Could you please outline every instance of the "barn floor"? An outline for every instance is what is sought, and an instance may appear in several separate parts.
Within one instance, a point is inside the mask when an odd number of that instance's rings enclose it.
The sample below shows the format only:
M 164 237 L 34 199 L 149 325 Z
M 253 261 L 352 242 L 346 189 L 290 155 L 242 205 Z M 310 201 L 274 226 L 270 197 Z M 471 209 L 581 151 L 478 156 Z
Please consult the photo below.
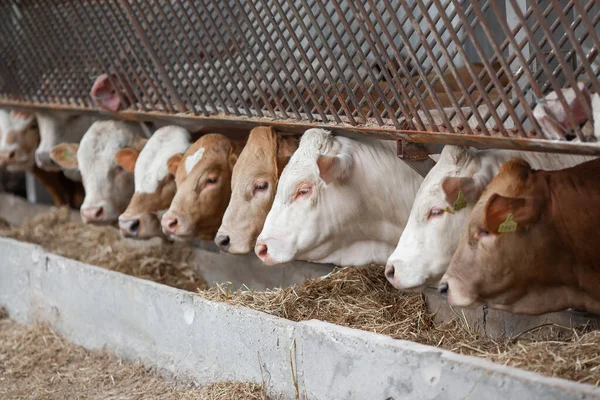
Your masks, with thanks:
M 6 313 L 0 321 L 0 398 L 7 400 L 12 399 L 162 399 L 191 399 L 224 400 L 236 399 L 261 400 L 267 399 L 261 387 L 250 383 L 218 383 L 200 388 L 167 381 L 157 375 L 155 371 L 146 368 L 139 364 L 132 364 L 121 360 L 102 351 L 89 351 L 69 343 L 46 326 L 39 325 L 32 328 L 23 326 L 6 319 Z

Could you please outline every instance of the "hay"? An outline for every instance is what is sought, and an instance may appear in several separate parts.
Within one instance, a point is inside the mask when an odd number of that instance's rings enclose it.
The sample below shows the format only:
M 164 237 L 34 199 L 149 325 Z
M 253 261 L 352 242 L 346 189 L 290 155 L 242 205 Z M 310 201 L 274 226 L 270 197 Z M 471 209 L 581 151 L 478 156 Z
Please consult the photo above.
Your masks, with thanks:
M 40 245 L 48 251 L 73 259 L 130 275 L 190 291 L 207 287 L 205 280 L 200 276 L 193 262 L 194 253 L 191 246 L 185 243 L 161 244 L 135 247 L 128 244 L 114 227 L 86 225 L 79 221 L 70 221 L 68 209 L 62 208 L 34 217 L 18 227 L 0 229 L 0 235 Z
M 8 320 L 0 320 L 0 399 L 82 399 L 158 399 L 165 400 L 186 399 L 217 400 L 225 399 L 268 400 L 262 387 L 251 383 L 241 382 L 229 382 L 213 384 L 198 389 L 195 385 L 164 381 L 156 372 L 141 365 L 125 362 L 102 351 L 89 351 L 69 343 L 46 326 L 40 325 L 30 328 L 18 325 Z
M 199 295 L 207 299 L 251 308 L 295 321 L 317 319 L 349 327 L 387 335 L 397 339 L 402 339 L 442 348 L 462 354 L 483 357 L 493 361 L 555 377 L 596 384 L 600 381 L 600 332 L 587 332 L 583 329 L 568 331 L 551 326 L 545 326 L 515 340 L 495 340 L 474 331 L 458 316 L 452 321 L 441 324 L 434 324 L 434 316 L 427 310 L 423 295 L 399 292 L 388 283 L 383 274 L 383 267 L 372 266 L 365 268 L 340 268 L 326 277 L 306 281 L 296 286 L 264 291 L 233 290 L 229 284 L 219 285 L 207 290 L 199 291 Z

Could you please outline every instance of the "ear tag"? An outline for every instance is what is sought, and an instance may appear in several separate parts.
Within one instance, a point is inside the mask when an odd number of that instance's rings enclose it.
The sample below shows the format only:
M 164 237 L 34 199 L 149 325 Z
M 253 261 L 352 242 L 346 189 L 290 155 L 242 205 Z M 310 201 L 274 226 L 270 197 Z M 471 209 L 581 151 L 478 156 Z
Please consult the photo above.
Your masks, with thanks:
M 453 208 L 455 212 L 460 210 L 466 207 L 467 206 L 467 202 L 464 197 L 462 191 L 459 191 L 458 194 L 457 198 L 454 203 L 453 206 Z
M 67 150 L 63 150 L 61 153 L 61 155 L 63 159 L 67 159 L 67 160 L 71 159 L 71 155 L 70 154 Z
M 455 212 L 456 211 L 454 211 L 449 207 L 447 206 L 444 210 L 446 213 L 453 214 L 454 216 Z
M 505 221 L 499 225 L 498 232 L 501 233 L 511 233 L 516 231 L 518 226 L 518 224 L 513 220 L 513 216 L 511 212 L 507 217 Z

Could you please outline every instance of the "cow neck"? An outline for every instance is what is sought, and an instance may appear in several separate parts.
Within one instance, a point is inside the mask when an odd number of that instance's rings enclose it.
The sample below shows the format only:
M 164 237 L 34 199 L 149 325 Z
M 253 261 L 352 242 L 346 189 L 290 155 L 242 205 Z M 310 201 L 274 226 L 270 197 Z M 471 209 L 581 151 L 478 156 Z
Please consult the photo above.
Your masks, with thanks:
M 598 226 L 600 219 L 600 181 L 597 177 L 600 173 L 600 158 L 568 169 L 555 172 L 537 171 L 546 181 L 549 193 L 551 219 L 554 223 L 554 228 L 566 248 L 560 251 L 568 251 L 573 254 L 575 265 L 566 265 L 565 267 L 575 272 L 580 287 L 592 288 L 592 292 L 597 292 L 597 288 L 600 284 L 600 261 L 597 248 Z

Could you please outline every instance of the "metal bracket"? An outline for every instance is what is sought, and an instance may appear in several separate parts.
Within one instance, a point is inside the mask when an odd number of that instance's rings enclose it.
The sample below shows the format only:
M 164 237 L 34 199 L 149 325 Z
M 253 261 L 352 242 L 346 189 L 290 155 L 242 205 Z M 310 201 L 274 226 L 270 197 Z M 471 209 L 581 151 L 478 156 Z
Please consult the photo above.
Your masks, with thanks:
M 444 146 L 443 144 L 429 143 L 417 143 L 411 142 L 406 139 L 397 140 L 397 156 L 424 178 L 434 165 L 435 167 L 435 161 L 428 155 L 433 154 L 440 154 Z

